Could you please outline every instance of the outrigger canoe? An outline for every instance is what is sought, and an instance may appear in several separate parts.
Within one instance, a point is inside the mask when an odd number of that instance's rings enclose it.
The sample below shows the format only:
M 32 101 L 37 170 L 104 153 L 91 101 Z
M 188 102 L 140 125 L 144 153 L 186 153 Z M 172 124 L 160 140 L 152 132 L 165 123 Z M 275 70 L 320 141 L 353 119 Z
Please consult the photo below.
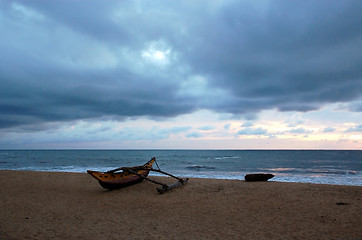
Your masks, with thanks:
M 134 167 L 124 168 L 119 168 L 105 172 L 100 172 L 96 171 L 88 170 L 87 171 L 91 176 L 98 180 L 99 184 L 104 188 L 112 190 L 112 189 L 116 189 L 131 185 L 138 183 L 144 180 L 148 175 L 156 159 L 152 157 L 152 159 L 143 165 Z
M 142 166 L 130 167 L 123 167 L 104 172 L 88 170 L 87 171 L 91 176 L 98 180 L 99 184 L 104 188 L 111 190 L 120 188 L 142 182 L 144 180 L 150 181 L 155 184 L 161 185 L 163 187 L 156 188 L 160 194 L 164 193 L 174 188 L 184 185 L 188 182 L 189 178 L 180 178 L 166 172 L 160 170 L 155 157 L 154 157 L 149 161 Z M 147 177 L 150 171 L 154 171 L 169 176 L 178 180 L 178 182 L 168 185 L 151 179 Z M 151 168 L 156 161 L 157 169 Z

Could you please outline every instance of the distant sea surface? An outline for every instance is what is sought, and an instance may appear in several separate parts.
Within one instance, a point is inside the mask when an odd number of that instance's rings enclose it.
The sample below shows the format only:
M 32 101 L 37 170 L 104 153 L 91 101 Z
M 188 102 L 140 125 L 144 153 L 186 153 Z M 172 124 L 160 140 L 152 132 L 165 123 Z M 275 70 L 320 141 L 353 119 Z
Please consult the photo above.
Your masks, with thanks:
M 362 186 L 362 151 L 358 150 L 235 150 L 0 150 L 0 170 L 9 170 L 51 171 L 60 172 L 84 172 L 88 169 L 104 171 L 119 167 L 141 165 L 153 157 L 156 157 L 161 170 L 180 176 L 185 177 L 226 179 L 244 179 L 245 174 L 263 172 L 277 175 L 270 181 L 314 183 Z M 152 172 L 150 175 L 159 175 Z

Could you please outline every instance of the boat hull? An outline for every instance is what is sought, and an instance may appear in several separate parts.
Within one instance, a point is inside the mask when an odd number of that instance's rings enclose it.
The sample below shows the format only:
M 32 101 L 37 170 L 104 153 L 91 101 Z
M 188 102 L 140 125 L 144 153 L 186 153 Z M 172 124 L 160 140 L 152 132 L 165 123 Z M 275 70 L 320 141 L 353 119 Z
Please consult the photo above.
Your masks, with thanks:
M 110 190 L 117 189 L 132 185 L 139 183 L 143 181 L 143 178 L 140 177 L 136 175 L 132 176 L 134 177 L 128 177 L 121 180 L 110 182 L 98 180 L 99 183 L 102 187 Z M 142 174 L 142 176 L 147 177 L 148 175 L 148 171 L 146 174 Z
M 128 169 L 130 169 L 138 174 L 139 175 L 137 175 L 125 170 L 123 170 L 120 172 L 111 172 L 113 171 L 105 172 L 100 172 L 96 171 L 88 170 L 87 171 L 91 176 L 98 180 L 99 183 L 102 187 L 110 190 L 117 189 L 139 183 L 143 181 L 144 177 L 147 177 L 153 164 L 156 158 L 152 158 L 151 160 L 142 166 L 134 167 Z
M 245 181 L 249 182 L 262 181 L 267 181 L 275 176 L 276 175 L 270 174 L 261 173 L 257 173 L 255 174 L 249 174 L 245 175 Z

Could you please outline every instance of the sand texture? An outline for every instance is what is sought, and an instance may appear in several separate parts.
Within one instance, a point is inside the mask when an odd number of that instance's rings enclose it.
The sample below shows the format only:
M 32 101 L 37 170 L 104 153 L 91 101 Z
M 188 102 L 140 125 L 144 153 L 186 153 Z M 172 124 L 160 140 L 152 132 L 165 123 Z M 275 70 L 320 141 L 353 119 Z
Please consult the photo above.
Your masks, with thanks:
M 248 182 L 231 180 L 190 179 L 187 185 L 173 190 L 161 195 L 157 192 L 154 184 L 145 181 L 136 185 L 117 190 L 109 191 L 101 188 L 96 180 L 86 173 L 60 173 L 12 171 L 0 171 L 1 194 L 0 199 L 0 240 L 13 239 L 362 239 L 362 186 L 342 186 L 271 182 Z M 170 178 L 151 178 L 170 182 Z

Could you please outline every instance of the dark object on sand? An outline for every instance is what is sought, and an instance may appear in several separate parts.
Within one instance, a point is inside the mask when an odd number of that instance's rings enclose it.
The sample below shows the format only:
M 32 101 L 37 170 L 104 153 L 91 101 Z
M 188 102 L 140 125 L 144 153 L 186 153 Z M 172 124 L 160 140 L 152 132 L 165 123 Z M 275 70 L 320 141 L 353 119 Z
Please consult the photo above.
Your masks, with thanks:
M 245 175 L 245 181 L 251 182 L 254 181 L 267 181 L 267 180 L 272 178 L 276 175 L 271 174 L 259 173 L 255 174 L 249 174 Z
M 100 172 L 96 171 L 88 170 L 87 171 L 91 176 L 98 180 L 99 184 L 104 188 L 111 190 L 116 189 L 135 184 L 142 182 L 144 179 L 156 184 L 163 186 L 157 189 L 158 193 L 163 193 L 172 189 L 176 187 L 181 186 L 187 183 L 188 179 L 184 179 L 176 177 L 168 173 L 164 172 L 159 169 L 151 168 L 155 162 L 158 167 L 155 156 L 149 161 L 142 166 L 128 167 L 123 167 L 112 170 L 105 172 Z M 164 184 L 148 178 L 148 175 L 150 171 L 158 172 L 169 176 L 174 178 L 178 180 L 178 182 L 168 185 Z

